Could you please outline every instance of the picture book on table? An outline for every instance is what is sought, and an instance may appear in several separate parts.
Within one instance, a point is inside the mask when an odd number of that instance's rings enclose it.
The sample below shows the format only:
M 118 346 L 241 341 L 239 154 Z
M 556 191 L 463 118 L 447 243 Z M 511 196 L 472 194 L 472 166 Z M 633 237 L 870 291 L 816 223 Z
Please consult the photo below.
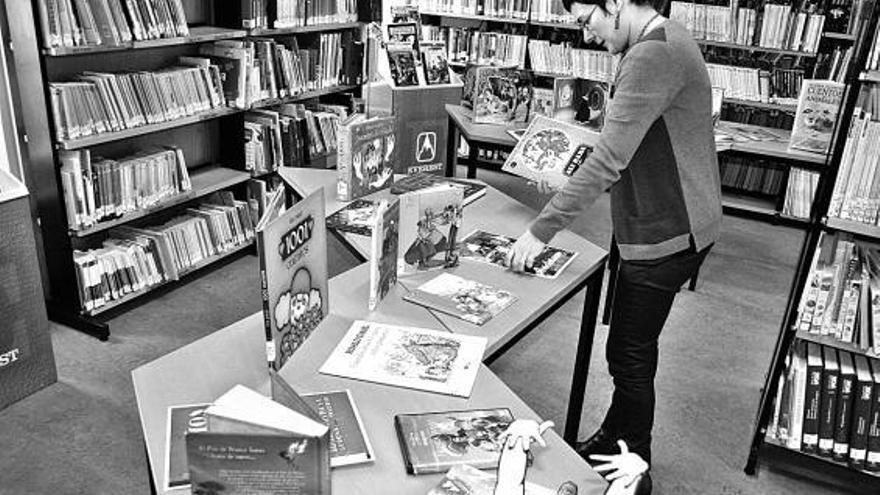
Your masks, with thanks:
M 470 260 L 497 265 L 504 268 L 508 267 L 507 261 L 510 250 L 516 239 L 512 237 L 476 230 L 462 239 L 459 245 L 459 251 L 461 259 Z M 578 254 L 549 245 L 544 247 L 541 253 L 535 257 L 531 268 L 527 268 L 525 272 L 544 278 L 554 279 L 559 276 Z
M 391 187 L 391 193 L 397 195 L 429 188 L 441 184 L 450 184 L 463 189 L 464 195 L 463 204 L 467 205 L 485 195 L 487 188 L 485 183 L 474 179 L 460 179 L 452 177 L 444 177 L 429 173 L 419 173 L 408 175 L 395 182 Z
M 356 320 L 323 365 L 319 371 L 324 374 L 462 397 L 469 397 L 487 344 L 487 338 L 455 334 L 443 331 Z
M 390 71 L 394 85 L 400 87 L 415 86 L 419 86 L 419 81 L 415 55 L 411 45 L 404 43 L 389 43 L 386 47 Z
M 337 132 L 338 138 L 338 159 L 337 198 L 341 201 L 350 201 L 390 186 L 393 182 L 396 151 L 395 140 L 395 117 L 374 117 L 367 120 L 364 114 L 357 114 L 340 124 Z
M 408 474 L 424 474 L 444 472 L 456 466 L 467 465 L 481 469 L 494 469 L 497 465 L 503 443 L 499 437 L 515 419 L 508 408 L 478 409 L 408 414 L 399 414 L 394 417 L 394 423 Z
M 477 325 L 482 325 L 491 319 L 516 301 L 517 297 L 510 292 L 448 273 L 443 273 L 422 284 L 404 296 L 403 299 L 456 317 Z
M 427 41 L 422 43 L 421 48 L 422 59 L 425 76 L 425 80 L 428 85 L 447 84 L 451 82 L 449 65 L 448 64 L 445 44 L 442 42 L 431 42 Z
M 326 231 L 323 188 L 288 208 L 284 208 L 284 187 L 275 196 L 257 227 L 257 243 L 261 272 L 264 324 L 267 342 L 267 355 L 270 367 L 278 371 L 328 313 L 328 288 Z
M 399 235 L 400 205 L 396 197 L 391 200 L 381 200 L 374 214 L 372 226 L 370 265 L 370 289 L 368 306 L 371 311 L 375 309 L 380 302 L 397 282 L 397 264 Z
M 832 81 L 805 79 L 802 84 L 798 105 L 789 143 L 791 149 L 824 154 L 828 152 L 835 124 L 845 88 L 845 84 Z
M 327 217 L 326 224 L 327 228 L 342 232 L 352 233 L 357 235 L 370 236 L 372 231 L 372 225 L 375 212 L 378 205 L 373 201 L 361 198 L 353 201 L 340 210 Z
M 474 83 L 473 97 L 474 123 L 506 124 L 512 122 L 528 122 L 533 90 L 533 79 L 530 71 L 513 68 L 490 66 L 476 68 Z
M 458 259 L 456 241 L 462 217 L 463 201 L 463 189 L 450 184 L 441 184 L 432 187 L 400 195 L 400 215 L 398 272 L 403 274 L 429 269 L 454 266 L 458 264 Z
M 539 115 L 534 118 L 523 137 L 516 145 L 501 169 L 532 181 L 545 179 L 555 188 L 561 188 L 585 161 L 598 141 L 599 134 L 582 126 L 552 119 Z
M 186 452 L 193 494 L 217 493 L 243 495 L 259 494 L 330 495 L 330 430 L 309 404 L 278 376 L 272 373 L 272 399 L 242 385 L 237 385 L 217 399 L 205 411 L 207 430 L 188 434 L 186 438 Z
M 166 445 L 165 468 L 166 490 L 186 488 L 190 486 L 189 475 L 189 468 L 186 455 L 186 435 L 191 433 L 205 431 L 207 430 L 207 420 L 205 416 L 205 411 L 210 404 L 205 402 L 200 404 L 180 405 L 168 407 Z
M 466 465 L 460 465 L 454 467 L 447 472 L 440 484 L 430 490 L 427 495 L 494 495 L 496 480 L 496 474 L 483 471 L 472 466 Z M 526 481 L 524 495 L 557 495 L 557 491 Z
M 329 428 L 329 444 L 330 464 L 332 468 L 372 462 L 376 459 L 373 449 L 365 430 L 362 420 L 349 391 L 344 390 L 309 394 L 303 394 L 302 397 Z

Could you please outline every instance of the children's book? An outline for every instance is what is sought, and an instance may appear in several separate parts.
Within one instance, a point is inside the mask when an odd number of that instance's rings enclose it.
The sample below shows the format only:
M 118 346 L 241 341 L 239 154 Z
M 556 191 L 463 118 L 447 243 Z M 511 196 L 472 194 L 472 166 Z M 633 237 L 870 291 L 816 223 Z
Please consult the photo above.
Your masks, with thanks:
M 338 161 L 337 198 L 341 201 L 350 201 L 390 186 L 393 182 L 395 155 L 395 117 L 375 117 L 367 120 L 363 114 L 357 114 L 349 120 L 340 124 L 338 131 Z
M 793 149 L 824 154 L 828 152 L 845 85 L 834 81 L 805 79 L 802 84 L 795 120 L 790 138 L 789 147 Z
M 456 466 L 467 465 L 480 469 L 496 469 L 503 443 L 499 438 L 514 420 L 511 411 L 505 407 L 495 409 L 478 409 L 407 414 L 402 414 L 394 416 L 394 423 L 408 474 L 423 474 L 445 472 Z
M 512 122 L 528 122 L 533 90 L 532 72 L 513 68 L 490 66 L 476 68 L 473 96 L 474 123 L 506 124 Z
M 576 120 L 578 91 L 578 78 L 574 77 L 558 77 L 554 79 L 553 98 L 553 112 L 552 117 L 557 120 L 567 122 L 573 122 Z
M 370 266 L 370 292 L 368 306 L 371 311 L 375 309 L 379 303 L 397 282 L 397 264 L 400 214 L 400 203 L 394 197 L 392 201 L 382 200 L 376 210 L 372 220 L 372 228 Z
M 392 78 L 395 85 L 399 87 L 418 86 L 419 82 L 414 51 L 408 43 L 389 43 L 386 49 Z
M 420 53 L 419 37 L 419 25 L 415 22 L 403 22 L 401 23 L 388 24 L 387 28 L 388 32 L 388 44 L 405 44 L 409 46 L 411 51 L 416 54 Z
M 285 190 L 281 187 L 273 198 L 264 215 L 257 226 L 257 244 L 260 261 L 264 324 L 267 341 L 267 358 L 272 369 L 279 370 L 329 311 L 328 296 L 327 251 L 323 188 L 285 210 L 284 205 Z
M 456 266 L 458 262 L 456 242 L 458 231 L 461 224 L 463 200 L 463 189 L 450 184 L 440 184 L 433 187 L 404 194 L 400 196 L 400 213 L 398 273 L 408 273 L 435 268 Z
M 168 408 L 166 453 L 165 462 L 165 477 L 166 483 L 165 490 L 180 489 L 190 486 L 189 475 L 189 469 L 186 452 L 186 435 L 207 430 L 207 419 L 204 412 L 210 404 L 202 403 L 198 404 L 172 406 Z
M 486 185 L 478 180 L 472 179 L 460 179 L 452 177 L 444 177 L 429 173 L 419 173 L 408 175 L 397 181 L 391 187 L 391 193 L 397 195 L 428 188 L 441 184 L 450 184 L 464 189 L 464 195 L 463 204 L 467 205 L 486 194 Z
M 354 323 L 322 366 L 319 371 L 324 374 L 469 398 L 488 341 L 483 337 L 453 334 L 445 331 L 391 325 L 359 320 Z
M 448 273 L 443 273 L 424 283 L 403 297 L 405 300 L 448 314 L 477 325 L 482 325 L 491 319 L 516 301 L 517 297 L 510 292 Z
M 303 398 L 330 429 L 329 444 L 330 464 L 332 468 L 350 465 L 367 463 L 375 461 L 375 455 L 358 410 L 348 390 L 303 394 Z
M 361 198 L 353 201 L 340 210 L 327 217 L 326 224 L 327 228 L 335 229 L 340 232 L 346 232 L 360 235 L 371 236 L 373 219 L 377 207 L 377 203 L 373 201 Z
M 538 115 L 530 124 L 524 136 L 516 145 L 503 165 L 502 170 L 518 175 L 532 181 L 547 180 L 554 188 L 561 188 L 585 161 L 598 141 L 599 134 L 584 127 Z
M 461 240 L 459 247 L 460 258 L 497 265 L 504 268 L 508 267 L 508 256 L 516 239 L 507 236 L 476 230 Z M 527 268 L 525 272 L 544 278 L 555 279 L 570 264 L 577 255 L 577 253 L 547 245 L 535 259 L 531 268 Z
M 439 485 L 429 491 L 427 495 L 494 495 L 496 479 L 496 473 L 489 473 L 468 465 L 459 465 L 449 470 Z M 525 481 L 525 495 L 556 495 L 557 492 L 533 483 Z
M 554 90 L 546 88 L 533 88 L 533 95 L 531 113 L 533 115 L 541 115 L 552 118 L 554 114 Z
M 425 76 L 425 80 L 428 85 L 447 84 L 451 83 L 450 70 L 448 64 L 445 44 L 442 42 L 423 42 L 421 46 L 422 59 Z
M 609 98 L 609 83 L 603 82 L 584 80 L 580 80 L 576 118 L 577 122 L 589 128 L 597 131 L 601 131 L 604 125 L 604 121 L 607 103 Z

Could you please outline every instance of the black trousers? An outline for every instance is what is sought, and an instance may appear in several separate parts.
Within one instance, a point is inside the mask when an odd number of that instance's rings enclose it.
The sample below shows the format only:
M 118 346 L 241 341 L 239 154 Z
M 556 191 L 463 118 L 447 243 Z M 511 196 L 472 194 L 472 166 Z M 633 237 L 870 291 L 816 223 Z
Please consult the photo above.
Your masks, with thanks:
M 625 440 L 631 452 L 637 453 L 650 464 L 651 460 L 651 434 L 654 420 L 655 398 L 654 381 L 658 363 L 658 341 L 675 297 L 682 285 L 696 273 L 712 245 L 699 252 L 691 249 L 662 258 L 651 260 L 621 260 L 614 296 L 614 302 L 606 350 L 606 357 L 614 385 L 612 400 L 601 428 L 615 438 Z

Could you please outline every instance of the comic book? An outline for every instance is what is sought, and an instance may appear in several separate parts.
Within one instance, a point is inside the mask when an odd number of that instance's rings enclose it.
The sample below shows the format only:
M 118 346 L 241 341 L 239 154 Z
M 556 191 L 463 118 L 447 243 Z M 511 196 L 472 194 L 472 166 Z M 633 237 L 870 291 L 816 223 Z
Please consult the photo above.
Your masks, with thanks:
M 534 88 L 531 112 L 532 115 L 543 115 L 552 118 L 554 110 L 554 90 L 545 88 Z
M 467 279 L 448 273 L 443 273 L 424 283 L 404 296 L 403 299 L 416 304 L 448 314 L 477 325 L 482 325 L 491 319 L 516 301 L 517 297 L 508 291 Z
M 533 77 L 530 71 L 506 67 L 485 66 L 476 68 L 473 84 L 472 105 L 474 112 L 474 123 L 506 124 L 512 122 L 528 122 L 533 92 Z
M 400 212 L 398 273 L 408 273 L 435 268 L 456 266 L 458 262 L 456 239 L 461 222 L 464 192 L 462 188 L 449 184 L 441 184 L 432 187 L 400 195 Z
M 372 231 L 373 218 L 377 207 L 376 202 L 362 198 L 350 202 L 347 206 L 327 217 L 326 224 L 328 228 L 334 229 L 340 232 L 346 232 L 359 235 L 370 236 Z
M 416 55 L 420 53 L 419 37 L 420 38 L 419 24 L 415 22 L 403 22 L 399 23 L 388 24 L 387 28 L 388 32 L 388 44 L 407 44 Z
M 824 154 L 828 152 L 834 128 L 845 87 L 843 83 L 824 80 L 814 80 L 804 79 L 802 86 L 794 123 L 788 147 L 792 149 Z
M 493 264 L 505 268 L 509 267 L 507 261 L 510 250 L 516 239 L 511 237 L 487 232 L 480 230 L 474 230 L 460 241 L 459 250 L 460 258 L 479 262 Z M 543 278 L 556 278 L 573 260 L 577 255 L 577 253 L 547 245 L 535 258 L 531 268 L 526 268 L 526 272 Z
M 421 52 L 426 84 L 430 85 L 447 84 L 451 83 L 450 72 L 447 59 L 446 48 L 443 42 L 423 42 Z
M 389 43 L 387 46 L 387 53 L 392 78 L 395 85 L 399 87 L 418 86 L 419 82 L 414 52 L 410 45 L 406 43 Z
M 368 306 L 371 311 L 375 309 L 379 303 L 397 282 L 397 274 L 398 238 L 400 214 L 400 204 L 396 197 L 390 201 L 382 200 L 376 209 L 372 221 L 372 226 L 370 266 L 370 290 Z
M 339 125 L 338 134 L 338 161 L 337 198 L 341 201 L 350 201 L 388 187 L 393 183 L 395 156 L 395 117 L 374 117 L 367 120 L 363 114 L 357 114 Z

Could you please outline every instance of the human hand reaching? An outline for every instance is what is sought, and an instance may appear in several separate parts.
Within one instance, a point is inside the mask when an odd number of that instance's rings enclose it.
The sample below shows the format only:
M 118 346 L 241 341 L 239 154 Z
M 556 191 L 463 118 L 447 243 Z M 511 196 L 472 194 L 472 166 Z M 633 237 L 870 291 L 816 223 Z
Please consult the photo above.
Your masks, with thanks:
M 629 452 L 628 447 L 623 440 L 617 440 L 622 454 L 614 455 L 602 455 L 596 454 L 589 456 L 593 460 L 606 462 L 593 468 L 605 477 L 611 484 L 606 491 L 606 495 L 622 495 L 634 493 L 640 479 L 648 471 L 649 466 L 639 455 Z
M 551 182 L 546 176 L 542 176 L 536 181 L 530 181 L 529 184 L 536 188 L 539 193 L 543 195 L 548 195 L 553 194 L 558 191 L 559 187 Z
M 528 464 L 528 452 L 533 441 L 542 446 L 547 446 L 542 437 L 543 433 L 555 425 L 551 420 L 539 424 L 532 420 L 515 420 L 499 437 L 499 441 L 503 443 L 498 465 L 496 485 L 494 491 L 494 495 L 525 495 L 525 481 Z
M 527 268 L 531 268 L 535 258 L 539 255 L 546 245 L 536 237 L 527 229 L 517 240 L 512 246 L 508 255 L 507 264 L 510 269 L 516 272 L 523 272 Z

